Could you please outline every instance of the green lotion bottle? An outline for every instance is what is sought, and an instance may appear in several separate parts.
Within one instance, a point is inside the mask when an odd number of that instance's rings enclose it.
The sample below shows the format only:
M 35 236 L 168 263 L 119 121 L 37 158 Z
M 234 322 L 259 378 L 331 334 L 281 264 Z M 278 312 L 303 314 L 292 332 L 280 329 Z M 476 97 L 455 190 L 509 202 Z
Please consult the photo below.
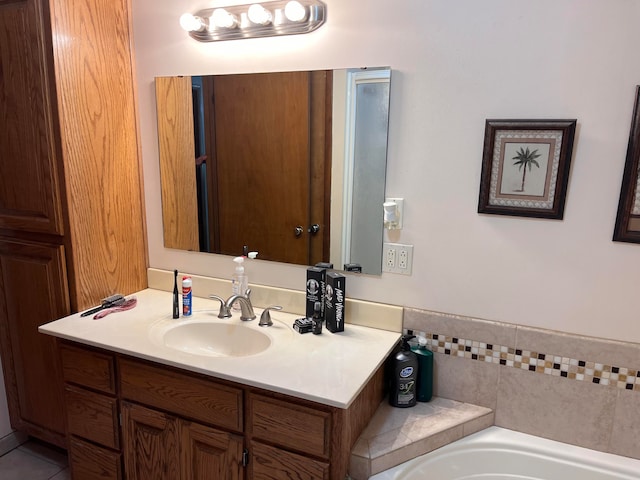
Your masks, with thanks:
M 427 347 L 427 339 L 422 336 L 418 336 L 418 345 L 413 346 L 411 349 L 417 356 L 418 364 L 417 387 L 417 401 L 424 402 L 428 402 L 432 399 L 433 383 L 433 354 Z

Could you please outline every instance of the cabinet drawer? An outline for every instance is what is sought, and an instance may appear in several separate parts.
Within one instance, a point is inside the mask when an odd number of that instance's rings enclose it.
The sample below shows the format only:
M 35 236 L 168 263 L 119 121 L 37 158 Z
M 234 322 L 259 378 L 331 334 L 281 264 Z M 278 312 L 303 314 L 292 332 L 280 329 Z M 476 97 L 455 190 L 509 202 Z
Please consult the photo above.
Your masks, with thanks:
M 123 398 L 135 401 L 209 424 L 240 432 L 243 428 L 242 413 L 242 390 L 224 385 L 193 375 L 179 373 L 128 359 L 119 358 L 120 385 Z
M 64 380 L 68 382 L 77 384 L 108 393 L 115 394 L 115 385 L 114 360 L 111 355 L 105 354 L 64 344 L 60 348 Z
M 122 460 L 120 454 L 85 442 L 72 436 L 69 441 L 69 456 L 71 473 L 71 477 L 75 480 L 122 480 Z
M 85 390 L 68 384 L 65 388 L 65 399 L 67 411 L 67 424 L 69 433 L 98 443 L 111 448 L 118 449 L 119 445 L 117 405 L 116 399 Z
M 331 413 L 252 393 L 249 396 L 249 412 L 248 429 L 253 437 L 263 439 L 273 443 L 307 453 L 328 458 L 330 445 Z
M 266 480 L 283 479 L 326 480 L 330 480 L 330 468 L 328 463 L 319 461 L 256 442 L 252 442 L 250 446 L 251 457 L 249 463 L 250 474 L 249 477 L 253 480 Z

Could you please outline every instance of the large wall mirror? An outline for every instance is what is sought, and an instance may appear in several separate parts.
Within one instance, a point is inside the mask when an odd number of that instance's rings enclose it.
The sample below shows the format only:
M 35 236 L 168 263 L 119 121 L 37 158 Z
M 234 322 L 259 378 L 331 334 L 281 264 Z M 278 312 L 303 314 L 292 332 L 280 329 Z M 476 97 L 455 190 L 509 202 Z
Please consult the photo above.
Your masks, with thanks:
M 384 201 L 391 70 L 385 67 L 376 68 L 156 78 L 156 91 L 163 216 L 164 246 L 170 248 L 238 256 L 246 250 L 259 252 L 258 259 L 305 265 L 328 262 L 336 268 L 381 275 L 383 231 L 382 205 Z

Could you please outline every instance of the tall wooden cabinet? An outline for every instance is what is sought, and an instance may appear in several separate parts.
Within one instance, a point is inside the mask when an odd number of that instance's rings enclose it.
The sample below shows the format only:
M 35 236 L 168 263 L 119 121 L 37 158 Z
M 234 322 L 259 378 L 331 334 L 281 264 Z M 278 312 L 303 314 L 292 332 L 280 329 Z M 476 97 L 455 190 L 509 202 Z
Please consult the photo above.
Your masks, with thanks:
M 38 325 L 93 305 L 112 293 L 130 294 L 146 287 L 146 252 L 143 203 L 131 49 L 129 0 L 0 0 L 0 347 L 12 427 L 48 441 L 65 447 L 64 405 L 54 339 L 38 333 Z

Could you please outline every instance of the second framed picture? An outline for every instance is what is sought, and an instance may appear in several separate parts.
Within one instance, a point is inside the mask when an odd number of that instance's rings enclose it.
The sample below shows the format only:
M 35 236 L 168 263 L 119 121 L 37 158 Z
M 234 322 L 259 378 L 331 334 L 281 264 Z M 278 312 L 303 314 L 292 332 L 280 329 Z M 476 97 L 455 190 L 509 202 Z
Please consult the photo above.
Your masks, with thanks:
M 576 119 L 562 120 L 486 120 L 478 213 L 482 213 L 556 219 L 562 219 L 569 176 L 576 125 Z

